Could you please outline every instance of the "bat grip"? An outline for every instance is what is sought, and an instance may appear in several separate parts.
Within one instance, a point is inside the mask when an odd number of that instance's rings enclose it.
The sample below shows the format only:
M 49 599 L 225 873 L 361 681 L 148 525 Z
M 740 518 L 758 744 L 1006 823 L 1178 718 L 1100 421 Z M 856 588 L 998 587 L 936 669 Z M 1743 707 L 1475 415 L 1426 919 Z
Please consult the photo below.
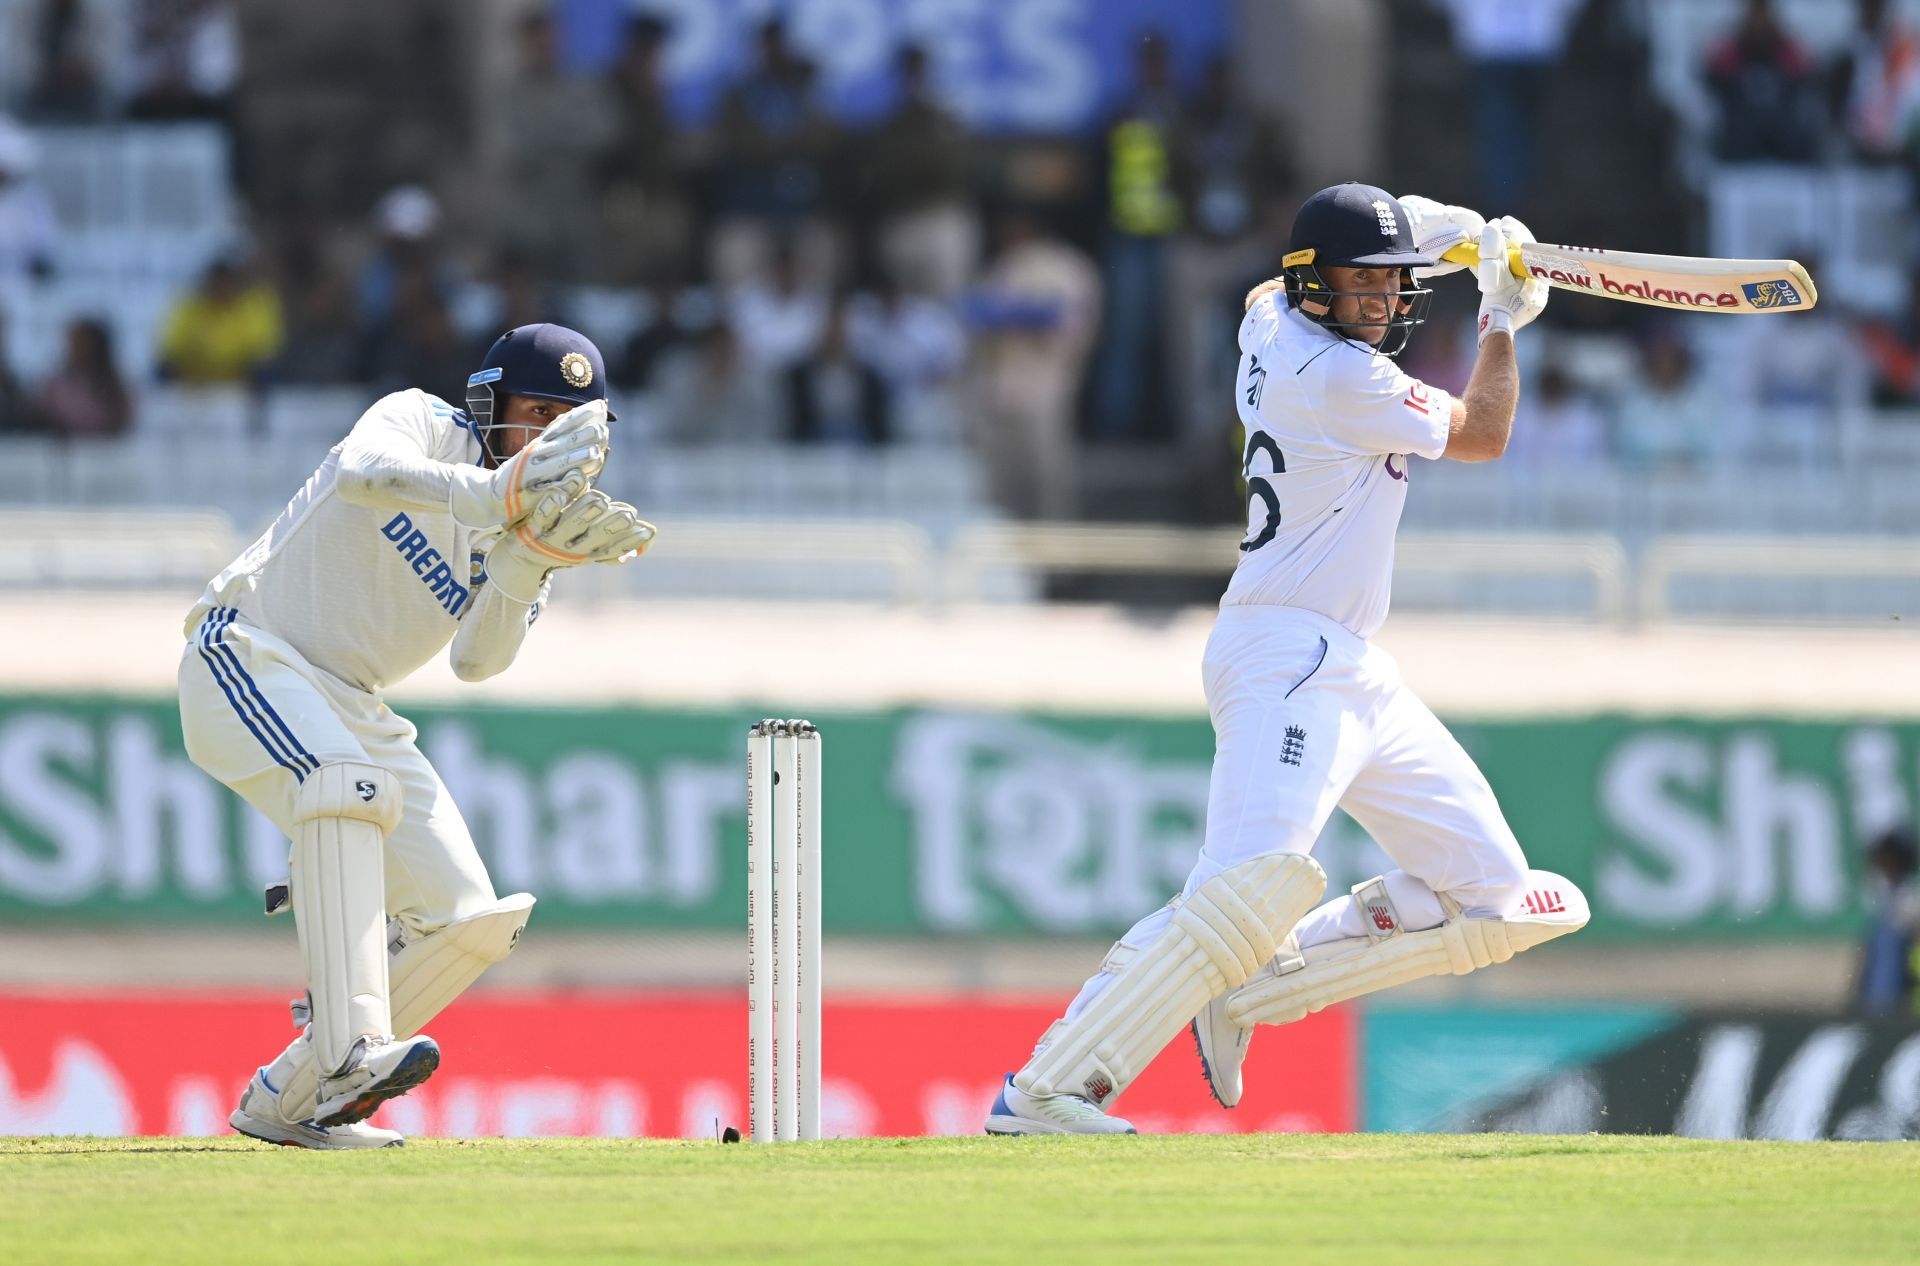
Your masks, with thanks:
M 1444 252 L 1441 258 L 1448 262 L 1471 267 L 1477 266 L 1479 259 L 1477 247 L 1473 242 L 1463 242 Z M 1521 247 L 1511 244 L 1508 249 L 1509 270 L 1517 277 L 1525 278 L 1529 275 L 1521 256 Z

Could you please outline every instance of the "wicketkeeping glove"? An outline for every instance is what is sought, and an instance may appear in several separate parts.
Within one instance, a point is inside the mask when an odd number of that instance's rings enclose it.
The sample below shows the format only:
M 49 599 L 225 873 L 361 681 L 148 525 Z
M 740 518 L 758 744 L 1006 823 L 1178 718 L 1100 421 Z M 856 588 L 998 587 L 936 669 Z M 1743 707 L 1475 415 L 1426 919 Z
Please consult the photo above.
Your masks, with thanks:
M 542 582 L 552 570 L 594 563 L 629 561 L 647 550 L 657 533 L 653 525 L 639 518 L 635 508 L 593 489 L 568 503 L 559 491 L 548 493 L 524 520 L 503 536 L 489 554 L 485 568 L 489 582 L 507 597 L 529 604 L 537 600 Z
M 577 406 L 557 418 L 510 459 L 493 471 L 475 467 L 456 467 L 450 502 L 452 517 L 469 528 L 486 528 L 501 524 L 514 524 L 525 518 L 548 490 L 562 489 L 568 502 L 586 490 L 604 465 L 610 439 L 604 400 Z
M 1477 276 L 1482 297 L 1478 325 L 1478 339 L 1481 343 L 1492 332 L 1501 331 L 1512 335 L 1535 319 L 1547 304 L 1550 292 L 1547 282 L 1537 278 L 1519 278 L 1512 273 L 1508 258 L 1508 245 L 1530 243 L 1536 240 L 1526 226 L 1510 215 L 1486 224 L 1479 238 Z

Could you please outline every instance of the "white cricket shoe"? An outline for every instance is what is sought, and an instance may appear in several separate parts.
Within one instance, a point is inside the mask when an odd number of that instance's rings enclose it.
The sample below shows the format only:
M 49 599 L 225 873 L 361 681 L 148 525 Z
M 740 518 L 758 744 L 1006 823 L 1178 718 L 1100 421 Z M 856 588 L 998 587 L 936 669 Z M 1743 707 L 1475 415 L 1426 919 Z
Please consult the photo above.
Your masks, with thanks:
M 1085 1098 L 1068 1094 L 1033 1096 L 1017 1088 L 1010 1073 L 1005 1080 L 986 1121 L 985 1133 L 994 1135 L 1089 1134 L 1137 1134 L 1136 1129 L 1126 1120 L 1109 1115 Z
M 423 1034 L 399 1041 L 362 1037 L 355 1042 L 344 1069 L 319 1080 L 313 1124 L 326 1128 L 358 1122 L 373 1114 L 382 1102 L 403 1095 L 427 1080 L 438 1067 L 442 1054 L 434 1040 Z
M 327 1128 L 289 1120 L 281 1110 L 279 1094 L 267 1082 L 263 1068 L 252 1078 L 238 1106 L 229 1117 L 229 1125 L 238 1132 L 266 1143 L 320 1150 L 342 1150 L 404 1146 L 405 1139 L 400 1133 L 360 1122 Z
M 1213 999 L 1192 1021 L 1191 1030 L 1211 1094 L 1222 1107 L 1236 1107 L 1243 1094 L 1242 1069 L 1250 1047 L 1253 1029 L 1241 1026 L 1229 1018 L 1227 1012 L 1229 996 L 1224 994 Z

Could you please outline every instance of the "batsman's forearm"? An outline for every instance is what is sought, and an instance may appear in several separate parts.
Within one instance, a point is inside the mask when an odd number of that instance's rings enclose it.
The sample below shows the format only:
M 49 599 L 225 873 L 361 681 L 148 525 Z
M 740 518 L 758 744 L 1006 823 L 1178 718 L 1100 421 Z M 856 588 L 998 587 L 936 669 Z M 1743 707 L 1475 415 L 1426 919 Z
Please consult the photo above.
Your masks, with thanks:
M 1475 366 L 1462 397 L 1467 416 L 1467 429 L 1476 460 L 1492 460 L 1503 453 L 1509 440 L 1519 397 L 1520 384 L 1513 338 L 1508 334 L 1492 333 L 1481 343 Z

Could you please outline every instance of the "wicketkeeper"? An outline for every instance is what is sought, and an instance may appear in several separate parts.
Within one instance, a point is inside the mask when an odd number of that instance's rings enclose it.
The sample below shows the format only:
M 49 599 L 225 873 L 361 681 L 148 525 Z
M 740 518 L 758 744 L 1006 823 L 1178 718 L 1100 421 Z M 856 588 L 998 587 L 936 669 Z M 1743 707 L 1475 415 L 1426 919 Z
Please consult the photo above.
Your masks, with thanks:
M 527 893 L 498 898 L 458 809 L 415 742 L 415 727 L 388 707 L 381 693 L 445 648 L 460 679 L 479 682 L 507 668 L 548 599 L 553 570 L 632 559 L 654 539 L 654 527 L 591 486 L 608 453 L 610 414 L 601 354 L 576 331 L 544 323 L 501 335 L 469 381 L 465 411 L 417 388 L 381 398 L 357 422 L 267 531 L 211 582 L 188 618 L 179 682 L 183 730 L 190 759 L 274 821 L 291 839 L 290 897 L 309 985 L 294 1010 L 302 1034 L 252 1078 L 229 1122 L 238 1131 L 271 1143 L 318 1148 L 397 1146 L 399 1134 L 364 1123 L 381 1103 L 420 1084 L 439 1066 L 440 1048 L 420 1029 L 514 947 L 535 901 Z

